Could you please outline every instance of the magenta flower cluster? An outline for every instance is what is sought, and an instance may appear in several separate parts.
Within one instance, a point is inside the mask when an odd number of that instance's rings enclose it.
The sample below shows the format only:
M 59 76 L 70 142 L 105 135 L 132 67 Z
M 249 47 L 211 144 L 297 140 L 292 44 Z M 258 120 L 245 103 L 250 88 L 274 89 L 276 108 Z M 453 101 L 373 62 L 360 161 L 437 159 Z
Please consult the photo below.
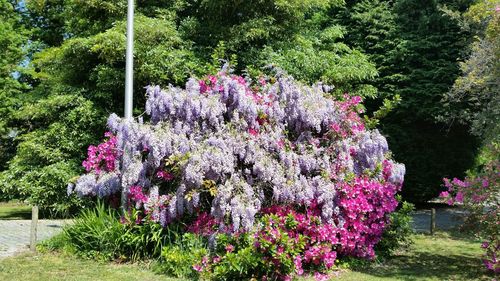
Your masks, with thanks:
M 337 252 L 340 247 L 340 241 L 338 235 L 338 229 L 332 225 L 327 223 L 322 223 L 319 209 L 317 204 L 314 204 L 303 213 L 297 211 L 290 207 L 275 206 L 262 210 L 265 215 L 263 220 L 264 226 L 255 233 L 255 241 L 254 245 L 257 251 L 264 255 L 264 259 L 270 267 L 274 267 L 276 271 L 282 274 L 283 279 L 288 279 L 292 272 L 298 275 L 303 275 L 305 271 L 314 272 L 318 272 L 324 269 L 329 269 L 334 266 L 337 256 Z M 284 268 L 286 264 L 283 260 L 293 261 L 293 267 L 290 269 Z
M 390 213 L 396 208 L 397 203 L 394 197 L 404 182 L 405 166 L 391 160 L 386 138 L 377 130 L 367 130 L 360 115 L 362 109 L 360 97 L 345 95 L 336 97 L 326 91 L 323 84 L 306 86 L 287 76 L 252 79 L 222 72 L 200 79 L 189 79 L 184 90 L 171 86 L 163 90 L 157 86 L 147 87 L 146 119 L 126 120 L 112 114 L 108 120 L 109 139 L 99 146 L 89 148 L 89 158 L 83 162 L 87 172 L 77 180 L 74 189 L 81 196 L 108 196 L 123 189 L 129 193 L 129 199 L 150 219 L 167 227 L 171 222 L 179 220 L 189 224 L 189 231 L 214 238 L 218 233 L 254 233 L 256 241 L 261 243 L 257 250 L 271 249 L 281 255 L 279 259 L 269 258 L 269 264 L 281 269 L 285 265 L 299 275 L 303 269 L 327 269 L 333 266 L 338 256 L 374 257 L 373 248 L 380 238 Z M 297 239 L 302 241 L 288 250 L 279 246 L 284 236 L 290 243 Z M 280 233 L 285 235 L 278 239 L 271 237 Z M 289 264 L 285 257 L 294 261 Z
M 86 171 L 89 172 L 93 171 L 97 174 L 101 173 L 102 171 L 106 172 L 115 171 L 115 163 L 118 156 L 118 151 L 116 146 L 117 138 L 109 132 L 105 132 L 105 137 L 109 139 L 102 143 L 97 146 L 92 145 L 88 147 L 88 158 L 83 161 L 83 165 Z
M 339 203 L 340 211 L 344 220 L 341 228 L 338 228 L 340 243 L 342 245 L 340 253 L 345 255 L 368 258 L 375 257 L 374 246 L 379 242 L 385 226 L 388 222 L 387 214 L 394 211 L 398 204 L 395 195 L 399 190 L 399 186 L 386 182 L 380 182 L 366 178 L 356 178 L 353 182 L 345 184 L 339 195 Z M 385 177 L 389 178 L 390 174 Z

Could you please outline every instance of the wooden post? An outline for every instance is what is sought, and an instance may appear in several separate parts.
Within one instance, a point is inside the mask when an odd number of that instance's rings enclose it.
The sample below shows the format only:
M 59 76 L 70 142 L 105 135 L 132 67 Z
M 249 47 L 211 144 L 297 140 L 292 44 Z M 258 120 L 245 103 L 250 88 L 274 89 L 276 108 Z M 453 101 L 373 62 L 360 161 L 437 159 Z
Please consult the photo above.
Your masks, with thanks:
M 431 215 L 430 230 L 430 234 L 433 235 L 435 234 L 436 224 L 436 212 L 435 208 L 431 208 Z
M 30 250 L 34 252 L 36 251 L 37 230 L 38 220 L 38 206 L 33 206 L 32 209 L 31 231 L 30 236 Z

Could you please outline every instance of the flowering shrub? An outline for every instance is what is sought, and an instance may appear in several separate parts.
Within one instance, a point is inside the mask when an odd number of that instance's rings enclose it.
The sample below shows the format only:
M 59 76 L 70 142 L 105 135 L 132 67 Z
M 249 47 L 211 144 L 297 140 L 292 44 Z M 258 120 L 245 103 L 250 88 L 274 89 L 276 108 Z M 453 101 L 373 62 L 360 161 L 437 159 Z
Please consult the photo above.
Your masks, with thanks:
M 412 235 L 414 231 L 412 223 L 413 221 L 412 214 L 414 210 L 414 205 L 402 200 L 400 195 L 395 196 L 400 203 L 400 208 L 390 214 L 389 223 L 385 229 L 381 239 L 376 245 L 375 250 L 378 256 L 383 256 L 388 257 L 393 255 L 402 250 L 408 249 L 411 244 L 413 244 Z
M 174 221 L 182 220 L 189 224 L 188 229 L 192 232 L 209 237 L 213 246 L 220 234 L 251 233 L 256 244 L 250 243 L 247 250 L 261 252 L 271 271 L 286 279 L 293 273 L 301 274 L 303 269 L 320 270 L 331 268 L 338 256 L 345 255 L 369 258 L 374 257 L 373 247 L 378 242 L 388 219 L 388 214 L 398 206 L 394 196 L 401 188 L 405 171 L 404 165 L 391 161 L 386 139 L 376 130 L 367 130 L 359 115 L 362 111 L 361 98 L 345 95 L 335 100 L 324 85 L 304 86 L 289 77 L 261 78 L 254 82 L 247 78 L 221 72 L 199 80 L 191 78 L 184 89 L 169 86 L 165 91 L 154 85 L 147 88 L 146 113 L 150 121 L 121 119 L 113 113 L 108 120 L 109 131 L 106 143 L 89 150 L 89 158 L 84 163 L 88 173 L 80 177 L 73 188 L 80 195 L 108 196 L 123 189 L 129 194 L 129 200 L 151 220 L 167 226 Z M 211 256 L 195 268 L 200 271 L 211 266 Z
M 487 162 L 480 173 L 466 177 L 463 181 L 456 178 L 452 180 L 444 179 L 444 184 L 447 189 L 439 195 L 446 200 L 449 205 L 457 204 L 462 204 L 469 212 L 468 222 L 475 226 L 475 231 L 486 240 L 482 243 L 482 247 L 485 251 L 484 263 L 486 267 L 496 273 L 500 273 L 500 259 L 498 258 L 500 253 L 500 212 L 499 208 L 500 202 L 500 161 L 498 157 L 500 154 L 500 146 L 494 144 L 491 148 L 494 156 L 491 160 Z
M 323 224 L 321 218 L 318 213 L 318 209 L 314 208 L 307 210 L 306 214 L 302 214 L 290 208 L 276 206 L 264 211 L 267 215 L 263 219 L 264 226 L 255 235 L 255 241 L 254 245 L 257 250 L 265 256 L 264 260 L 279 273 L 288 275 L 294 272 L 299 275 L 303 274 L 305 268 L 315 272 L 315 269 L 331 268 L 334 264 L 336 257 L 336 249 L 339 242 L 334 227 L 327 223 Z

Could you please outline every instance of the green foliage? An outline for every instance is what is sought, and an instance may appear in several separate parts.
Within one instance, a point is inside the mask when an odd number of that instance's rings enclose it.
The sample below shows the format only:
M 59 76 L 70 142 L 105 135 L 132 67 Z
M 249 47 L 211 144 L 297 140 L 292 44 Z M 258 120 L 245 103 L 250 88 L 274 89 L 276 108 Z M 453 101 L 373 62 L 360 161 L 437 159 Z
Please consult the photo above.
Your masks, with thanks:
M 264 262 L 262 254 L 257 251 L 253 245 L 254 239 L 253 235 L 249 233 L 245 233 L 233 236 L 224 234 L 217 235 L 217 247 L 215 251 L 221 258 L 220 262 L 213 264 L 213 275 L 209 277 L 213 280 L 232 280 L 262 276 L 271 269 Z M 293 268 L 293 259 L 288 259 L 289 267 Z M 228 251 L 228 247 L 234 247 L 234 250 Z
M 9 142 L 10 156 L 6 157 L 5 171 L 0 174 L 0 189 L 8 196 L 30 201 L 43 207 L 68 214 L 80 202 L 63 200 L 68 180 L 81 173 L 80 163 L 85 157 L 85 147 L 95 144 L 104 131 L 105 119 L 109 112 L 122 113 L 123 104 L 126 28 L 125 16 L 126 1 L 27 0 L 22 15 L 22 22 L 31 29 L 30 42 L 26 47 L 30 64 L 23 69 L 21 79 L 28 82 L 32 88 L 27 95 L 13 106 L 8 103 L 7 108 L 16 109 L 7 124 L 18 131 L 16 139 Z M 204 1 L 169 0 L 141 2 L 137 7 L 135 21 L 134 78 L 134 98 L 135 114 L 140 114 L 144 104 L 144 87 L 153 83 L 163 86 L 184 84 L 189 76 L 220 68 L 222 60 L 230 61 L 237 71 L 261 72 L 264 66 L 273 64 L 309 83 L 322 79 L 334 86 L 338 94 L 347 91 L 364 96 L 376 96 L 376 89 L 367 83 L 377 75 L 375 67 L 364 54 L 345 43 L 343 38 L 347 32 L 341 23 L 336 23 L 329 11 L 344 5 L 343 1 L 331 0 L 284 1 L 280 0 L 231 1 L 226 0 Z
M 443 100 L 446 111 L 440 119 L 450 122 L 456 122 L 464 124 L 470 124 L 472 134 L 481 137 L 483 144 L 500 140 L 500 126 L 498 121 L 500 119 L 500 14 L 494 9 L 499 6 L 497 1 L 481 1 L 471 7 L 463 17 L 463 29 L 471 29 L 475 31 L 476 39 L 470 46 L 471 53 L 468 59 L 460 65 L 462 75 L 456 79 L 452 89 L 444 95 Z
M 412 217 L 411 215 L 414 210 L 414 205 L 403 200 L 399 209 L 396 211 L 390 214 L 390 222 L 388 227 L 384 231 L 381 241 L 377 245 L 375 250 L 378 255 L 383 256 L 390 256 L 394 254 L 399 250 L 408 248 L 413 243 L 412 239 L 412 235 L 414 232 L 412 226 Z M 401 196 L 397 199 L 401 202 Z
M 64 0 L 25 0 L 24 3 L 26 10 L 23 16 L 23 23 L 32 30 L 30 38 L 32 41 L 32 46 L 30 47 L 32 52 L 37 52 L 39 48 L 43 48 L 45 46 L 57 46 L 61 44 L 67 34 L 64 26 L 65 22 L 64 11 Z
M 115 260 L 115 259 L 136 261 L 146 258 L 151 258 L 160 256 L 161 250 L 166 240 L 165 230 L 158 223 L 150 223 L 147 221 L 141 224 L 135 223 L 139 218 L 139 214 L 134 211 L 127 217 L 120 219 L 118 212 L 114 209 L 107 207 L 102 203 L 97 203 L 96 207 L 85 209 L 73 223 L 64 229 L 64 236 L 65 242 L 77 255 L 89 258 L 93 258 L 107 260 Z M 65 243 L 59 241 L 54 241 L 60 245 Z
M 380 119 L 381 120 L 385 117 L 398 106 L 401 102 L 401 98 L 397 93 L 396 95 L 391 98 L 393 99 L 385 98 L 383 99 L 382 104 L 377 110 L 372 113 L 372 118 L 367 115 L 364 116 L 365 122 L 367 127 L 369 128 L 373 128 L 377 127 L 380 123 Z
M 459 65 L 457 61 L 463 59 L 466 55 L 465 49 L 471 38 L 471 33 L 461 28 L 461 22 L 444 10 L 445 6 L 461 13 L 467 9 L 472 1 L 455 1 L 431 0 L 427 1 L 407 0 L 388 1 L 366 0 L 364 1 L 347 1 L 346 7 L 336 10 L 338 22 L 347 24 L 349 32 L 345 37 L 346 41 L 366 53 L 375 64 L 379 75 L 372 80 L 371 84 L 379 90 L 379 97 L 367 102 L 368 112 L 373 112 L 374 119 L 367 119 L 369 127 L 379 125 L 379 129 L 386 135 L 396 160 L 406 164 L 407 171 L 403 193 L 405 200 L 416 202 L 426 201 L 439 195 L 441 179 L 445 176 L 453 174 L 462 175 L 472 165 L 477 144 L 476 139 L 467 132 L 467 127 L 455 124 L 447 125 L 435 121 L 444 111 L 441 101 L 443 93 L 448 92 L 459 73 Z M 395 101 L 398 105 L 393 107 L 386 99 Z M 390 113 L 384 109 L 391 109 Z
M 18 12 L 15 8 L 16 1 L 1 0 L 0 3 L 0 94 L 0 172 L 6 168 L 6 162 L 12 157 L 15 150 L 15 144 L 14 139 L 17 133 L 15 129 L 9 123 L 11 114 L 13 114 L 21 102 L 20 96 L 27 87 L 16 79 L 16 72 L 20 69 L 19 64 L 23 59 L 25 53 L 22 46 L 28 36 L 27 32 L 21 23 L 21 18 Z M 3 193 L 0 189 L 0 199 Z
M 464 175 L 466 170 L 473 166 L 477 144 L 477 140 L 469 134 L 466 127 L 457 125 L 448 129 L 444 125 L 408 119 L 411 117 L 390 114 L 382 123 L 383 133 L 388 135 L 388 141 L 395 159 L 405 164 L 407 172 L 405 176 L 405 181 L 402 193 L 404 200 L 412 202 L 425 202 L 440 195 L 442 178 L 444 177 Z
M 181 234 L 179 233 L 175 236 L 175 240 L 171 240 L 165 245 L 161 253 L 161 258 L 155 269 L 157 271 L 171 276 L 187 278 L 197 278 L 198 274 L 193 271 L 193 265 L 199 262 L 205 256 L 209 254 L 207 245 L 200 236 L 190 233 Z
M 380 98 L 390 98 L 396 94 L 396 91 L 403 76 L 399 68 L 402 61 L 401 46 L 403 41 L 400 34 L 396 20 L 397 15 L 393 8 L 393 4 L 389 1 L 369 0 L 362 1 L 347 1 L 346 8 L 338 10 L 339 17 L 338 22 L 342 22 L 347 25 L 350 31 L 345 37 L 348 43 L 361 50 L 368 55 L 371 61 L 375 64 L 378 74 L 370 83 L 378 89 Z
M 0 188 L 7 198 L 16 198 L 29 201 L 53 212 L 70 214 L 82 204 L 74 198 L 68 200 L 66 196 L 66 186 L 70 179 L 82 172 L 81 161 L 85 158 L 86 146 L 95 143 L 104 132 L 105 119 L 109 111 L 120 112 L 123 106 L 125 34 L 126 30 L 125 21 L 121 20 L 113 23 L 109 29 L 86 37 L 78 37 L 74 33 L 60 44 L 50 43 L 48 39 L 42 43 L 46 45 L 55 44 L 33 55 L 30 68 L 25 71 L 32 81 L 33 89 L 11 114 L 9 124 L 17 129 L 18 135 L 11 147 L 17 145 L 15 153 L 6 166 L 6 170 L 0 173 Z M 135 92 L 142 93 L 144 87 L 153 81 L 158 84 L 181 83 L 199 67 L 193 52 L 188 50 L 189 42 L 180 38 L 174 23 L 169 19 L 148 17 L 138 14 L 136 18 L 135 73 Z M 50 22 L 52 8 L 43 5 L 63 5 L 66 10 L 72 5 L 47 1 L 47 3 L 35 2 Z M 144 102 L 144 95 L 136 95 L 135 102 L 139 105 Z M 91 5 L 85 9 L 100 9 Z M 30 3 L 26 8 L 33 9 Z
M 449 90 L 459 73 L 459 67 L 457 61 L 465 56 L 464 49 L 471 37 L 469 33 L 462 30 L 458 21 L 446 14 L 440 9 L 440 5 L 445 4 L 459 11 L 465 11 L 472 1 L 426 1 L 403 0 L 395 2 L 394 9 L 396 15 L 397 31 L 400 32 L 402 41 L 394 56 L 404 58 L 396 69 L 403 77 L 397 84 L 399 89 L 394 92 L 402 97 L 402 103 L 386 120 L 382 125 L 382 130 L 390 136 L 389 141 L 396 159 L 406 164 L 408 170 L 403 196 L 411 202 L 425 201 L 438 195 L 442 177 L 454 173 L 461 176 L 472 165 L 477 143 L 474 137 L 469 134 L 466 127 L 457 125 L 447 126 L 436 122 L 436 117 L 443 112 L 441 96 Z
M 69 215 L 78 206 L 82 206 L 82 200 L 75 197 L 69 198 L 66 193 L 66 187 L 69 180 L 81 171 L 79 158 L 85 152 L 84 148 L 87 143 L 95 142 L 96 137 L 94 132 L 99 131 L 97 124 L 99 112 L 91 102 L 75 95 L 69 94 L 67 95 L 53 95 L 32 104 L 26 104 L 11 117 L 16 123 L 22 125 L 19 129 L 22 133 L 17 139 L 18 143 L 16 155 L 8 162 L 8 169 L 0 173 L 0 187 L 3 192 L 14 198 L 27 199 L 30 203 L 37 204 L 56 215 Z M 36 126 L 38 130 L 30 130 Z

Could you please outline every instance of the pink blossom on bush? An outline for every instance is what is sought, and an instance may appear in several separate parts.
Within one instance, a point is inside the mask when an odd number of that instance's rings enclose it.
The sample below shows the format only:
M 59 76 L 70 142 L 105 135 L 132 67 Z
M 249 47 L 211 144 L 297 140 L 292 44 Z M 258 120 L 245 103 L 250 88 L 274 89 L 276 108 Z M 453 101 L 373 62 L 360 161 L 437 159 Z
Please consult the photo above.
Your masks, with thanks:
M 498 201 L 500 181 L 500 160 L 496 157 L 492 157 L 483 167 L 478 173 L 469 176 L 462 180 L 455 178 L 452 180 L 444 179 L 444 185 L 448 191 L 441 192 L 440 197 L 447 201 L 451 205 L 459 203 L 470 212 L 468 220 L 474 223 L 465 225 L 474 225 L 473 230 L 486 239 L 481 246 L 485 252 L 483 262 L 488 269 L 497 273 L 500 272 L 500 262 L 497 257 L 500 253 L 500 239 L 498 235 L 500 232 L 500 224 L 498 220 L 498 214 L 500 213 Z M 500 155 L 500 146 L 491 145 L 490 149 L 492 154 L 497 156 Z
M 340 232 L 340 241 L 342 245 L 342 254 L 369 258 L 373 258 L 375 254 L 373 248 L 380 239 L 388 219 L 387 215 L 395 210 L 398 203 L 394 196 L 399 189 L 398 187 L 388 182 L 382 183 L 364 178 L 357 178 L 351 183 L 344 183 L 345 186 L 339 196 L 339 205 L 344 216 L 344 222 Z
M 326 281 L 330 279 L 328 275 L 326 274 L 321 273 L 319 272 L 315 272 L 314 275 L 315 280 L 318 281 Z
M 106 132 L 105 135 L 108 139 L 104 142 L 96 146 L 91 145 L 88 149 L 88 156 L 86 160 L 84 160 L 82 164 L 85 168 L 87 172 L 94 171 L 97 175 L 103 171 L 110 172 L 115 170 L 115 166 L 116 158 L 118 157 L 117 140 L 116 136 L 109 132 Z
M 161 170 L 156 173 L 156 175 L 157 177 L 162 179 L 166 181 L 170 181 L 174 179 L 174 175 L 171 173 Z
M 148 198 L 147 197 L 142 191 L 142 187 L 138 186 L 133 186 L 131 187 L 130 187 L 128 195 L 130 199 L 136 202 L 137 203 L 141 204 L 146 202 Z
M 234 246 L 230 244 L 225 247 L 226 251 L 226 252 L 230 253 L 234 251 Z
M 218 223 L 216 219 L 208 214 L 207 212 L 203 212 L 198 215 L 198 216 L 194 222 L 187 227 L 187 231 L 200 235 L 204 236 L 208 236 L 214 233 L 215 231 L 214 227 L 218 225 Z
M 287 76 L 266 80 L 263 76 L 254 82 L 247 78 L 222 72 L 200 79 L 191 78 L 184 89 L 169 87 L 163 90 L 155 85 L 147 88 L 146 114 L 150 117 L 147 122 L 119 118 L 113 113 L 107 123 L 114 135 L 98 146 L 89 148 L 89 157 L 84 163 L 89 173 L 81 176 L 75 187 L 77 194 L 99 196 L 124 188 L 129 190 L 129 199 L 136 203 L 136 207 L 145 217 L 166 227 L 175 220 L 188 224 L 187 231 L 212 238 L 223 232 L 236 237 L 242 233 L 250 234 L 255 252 L 264 257 L 264 264 L 283 279 L 308 271 L 316 272 L 334 267 L 336 259 L 341 256 L 374 257 L 373 247 L 380 239 L 389 215 L 398 205 L 394 197 L 403 184 L 405 167 L 391 160 L 386 139 L 376 130 L 367 130 L 360 115 L 363 111 L 361 97 L 345 95 L 341 98 L 335 98 L 319 84 L 306 86 Z M 235 255 L 240 247 L 235 243 L 225 245 L 225 253 L 217 253 L 224 264 L 224 255 Z M 204 262 L 192 266 L 197 271 L 209 270 Z M 118 148 L 128 153 L 119 154 Z

